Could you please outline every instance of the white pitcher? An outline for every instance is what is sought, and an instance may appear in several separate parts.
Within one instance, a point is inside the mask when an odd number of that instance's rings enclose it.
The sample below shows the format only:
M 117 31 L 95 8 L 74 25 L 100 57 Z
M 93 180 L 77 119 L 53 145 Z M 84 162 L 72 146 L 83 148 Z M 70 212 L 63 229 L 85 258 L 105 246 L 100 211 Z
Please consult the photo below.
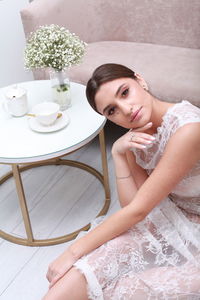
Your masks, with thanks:
M 12 115 L 18 117 L 25 115 L 28 111 L 28 107 L 27 94 L 26 90 L 16 85 L 15 85 L 6 91 L 5 96 L 6 100 L 5 101 L 5 110 Z

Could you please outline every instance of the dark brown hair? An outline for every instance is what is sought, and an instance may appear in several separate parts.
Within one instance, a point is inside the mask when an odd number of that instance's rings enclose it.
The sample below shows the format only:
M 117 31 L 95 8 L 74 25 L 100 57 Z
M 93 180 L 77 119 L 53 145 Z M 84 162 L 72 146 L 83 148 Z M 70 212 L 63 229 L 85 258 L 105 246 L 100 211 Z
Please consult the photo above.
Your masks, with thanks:
M 109 63 L 108 64 L 104 64 L 100 66 L 93 72 L 92 76 L 89 80 L 86 87 L 86 96 L 88 100 L 89 103 L 94 110 L 99 113 L 96 106 L 95 100 L 95 96 L 101 85 L 105 83 L 119 78 L 123 78 L 126 77 L 135 79 L 137 78 L 134 71 L 133 71 L 127 67 L 119 64 Z

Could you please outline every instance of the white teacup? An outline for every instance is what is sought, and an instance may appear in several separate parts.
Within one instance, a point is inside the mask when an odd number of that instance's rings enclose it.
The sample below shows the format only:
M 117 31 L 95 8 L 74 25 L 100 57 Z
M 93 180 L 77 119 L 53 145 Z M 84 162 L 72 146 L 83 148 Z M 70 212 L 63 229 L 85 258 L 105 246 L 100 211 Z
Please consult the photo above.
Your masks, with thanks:
M 6 111 L 7 112 L 13 116 L 18 117 L 25 115 L 27 113 L 28 109 L 27 95 L 26 90 L 16 85 L 15 85 L 8 89 L 5 94 L 5 98 L 4 107 Z
M 60 107 L 57 103 L 51 102 L 42 102 L 33 107 L 33 112 L 35 115 L 36 119 L 40 124 L 44 126 L 48 126 L 53 125 L 56 120 L 57 119 L 60 108 Z

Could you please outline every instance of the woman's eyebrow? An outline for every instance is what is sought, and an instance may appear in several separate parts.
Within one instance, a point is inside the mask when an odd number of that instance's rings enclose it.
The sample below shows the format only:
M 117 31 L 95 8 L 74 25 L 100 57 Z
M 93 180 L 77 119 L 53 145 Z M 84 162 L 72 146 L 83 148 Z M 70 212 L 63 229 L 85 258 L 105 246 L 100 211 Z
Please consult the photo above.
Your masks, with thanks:
M 117 97 L 120 91 L 125 84 L 124 82 L 122 85 L 120 85 L 115 94 L 116 98 Z
M 119 93 L 125 84 L 124 82 L 123 84 L 119 86 L 115 94 L 115 97 L 117 97 Z M 106 111 L 107 110 L 112 106 L 110 104 L 106 106 L 103 110 L 103 115 Z

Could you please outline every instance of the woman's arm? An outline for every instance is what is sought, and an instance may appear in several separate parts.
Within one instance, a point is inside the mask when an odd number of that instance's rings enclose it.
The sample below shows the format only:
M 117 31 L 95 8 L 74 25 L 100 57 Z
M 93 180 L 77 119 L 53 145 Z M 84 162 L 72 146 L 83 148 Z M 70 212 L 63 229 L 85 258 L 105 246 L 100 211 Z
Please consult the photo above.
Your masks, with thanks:
M 184 126 L 178 130 L 170 139 L 167 145 L 162 158 L 152 173 L 137 192 L 133 200 L 126 206 L 111 216 L 101 224 L 87 234 L 83 237 L 75 241 L 50 267 L 49 274 L 54 274 L 53 277 L 48 276 L 53 283 L 66 273 L 72 264 L 79 258 L 126 231 L 131 227 L 144 219 L 147 214 L 168 195 L 171 191 L 190 170 L 200 158 L 200 123 L 192 123 Z M 57 275 L 55 275 L 57 271 L 54 270 L 59 270 Z
M 96 228 L 70 246 L 71 251 L 75 254 L 76 257 L 80 257 L 98 247 L 107 241 L 117 236 L 126 231 L 135 224 L 144 219 L 147 214 L 168 195 L 171 191 L 189 171 L 200 159 L 200 123 L 194 123 L 192 124 L 186 125 L 179 129 L 171 138 L 167 145 L 162 158 L 155 169 L 137 192 L 133 200 L 131 203 L 114 214 Z
M 114 144 L 112 148 L 112 154 L 115 167 L 116 180 L 118 195 L 121 207 L 123 207 L 130 203 L 134 197 L 138 189 L 148 177 L 146 171 L 141 168 L 136 162 L 134 155 L 132 151 L 130 151 L 133 147 L 141 149 L 147 144 L 152 143 L 155 139 L 150 135 L 139 131 L 144 131 L 148 129 L 152 126 L 152 123 L 148 123 L 143 127 L 139 128 L 133 132 L 134 131 L 130 131 L 118 139 Z M 134 133 L 134 137 L 132 139 L 131 137 Z
M 124 155 L 113 155 L 113 158 L 115 166 L 116 171 L 116 181 L 118 196 L 120 203 L 121 207 L 123 207 L 127 205 L 132 201 L 138 190 L 144 182 L 148 177 L 148 176 L 145 170 L 140 167 L 136 162 L 133 152 L 128 150 Z M 122 174 L 123 171 L 123 174 L 130 174 L 127 176 L 121 177 L 117 175 L 118 174 Z

